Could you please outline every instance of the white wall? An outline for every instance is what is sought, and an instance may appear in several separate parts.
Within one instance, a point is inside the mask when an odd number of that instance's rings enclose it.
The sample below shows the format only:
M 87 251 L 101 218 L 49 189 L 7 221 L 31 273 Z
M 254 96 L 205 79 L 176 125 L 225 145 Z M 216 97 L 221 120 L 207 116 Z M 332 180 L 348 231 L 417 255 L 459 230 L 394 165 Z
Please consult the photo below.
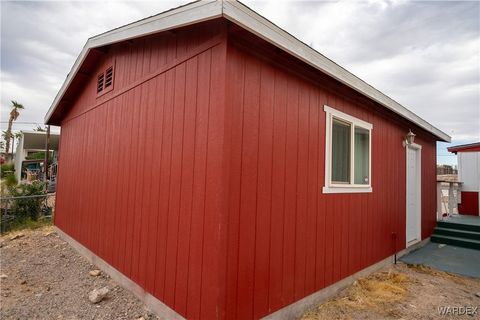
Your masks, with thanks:
M 458 160 L 458 178 L 460 182 L 463 182 L 462 189 L 464 191 L 480 191 L 480 152 L 458 152 L 457 156 Z
M 25 151 L 23 147 L 24 145 L 24 135 L 22 134 L 19 138 L 15 154 L 14 164 L 15 174 L 16 178 L 19 183 L 21 179 L 21 175 L 22 163 L 24 159 L 25 161 Z

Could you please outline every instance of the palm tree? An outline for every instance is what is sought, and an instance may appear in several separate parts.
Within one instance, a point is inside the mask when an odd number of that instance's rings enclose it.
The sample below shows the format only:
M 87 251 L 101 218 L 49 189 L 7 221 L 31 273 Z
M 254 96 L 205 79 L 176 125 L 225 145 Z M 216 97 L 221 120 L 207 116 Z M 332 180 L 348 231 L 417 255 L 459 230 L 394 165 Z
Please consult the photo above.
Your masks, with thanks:
M 12 128 L 13 122 L 17 119 L 20 114 L 18 110 L 23 109 L 24 109 L 24 106 L 16 101 L 12 100 L 11 103 L 12 103 L 12 107 L 8 124 L 8 127 L 5 133 L 5 153 L 7 154 L 9 153 L 10 145 L 10 141 L 13 136 L 12 133 Z
M 7 141 L 7 139 L 8 135 L 6 130 L 5 130 L 3 131 L 2 132 L 2 136 L 3 140 L 5 140 L 5 141 L 0 142 L 2 143 L 1 144 L 3 151 L 4 154 L 8 154 L 6 149 L 5 148 L 5 142 L 6 140 Z

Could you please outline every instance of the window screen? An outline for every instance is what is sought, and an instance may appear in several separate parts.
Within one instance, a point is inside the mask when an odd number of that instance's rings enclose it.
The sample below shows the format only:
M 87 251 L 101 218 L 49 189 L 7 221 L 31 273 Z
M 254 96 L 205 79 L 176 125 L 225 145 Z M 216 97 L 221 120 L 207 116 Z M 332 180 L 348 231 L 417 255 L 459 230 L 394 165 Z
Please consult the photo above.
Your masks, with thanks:
M 354 137 L 355 140 L 354 145 L 354 184 L 364 184 L 368 185 L 369 183 L 369 130 L 359 127 L 355 126 L 355 130 Z
M 351 124 L 334 118 L 333 117 L 332 126 L 332 177 L 331 179 L 333 183 L 350 183 L 350 162 Z

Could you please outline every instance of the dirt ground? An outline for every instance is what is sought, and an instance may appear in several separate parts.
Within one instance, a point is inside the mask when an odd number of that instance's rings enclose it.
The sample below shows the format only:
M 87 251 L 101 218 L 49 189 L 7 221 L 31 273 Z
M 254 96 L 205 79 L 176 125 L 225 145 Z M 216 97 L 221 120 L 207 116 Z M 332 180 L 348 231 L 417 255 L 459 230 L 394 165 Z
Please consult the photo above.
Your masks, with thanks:
M 436 270 L 420 265 L 407 265 L 399 262 L 399 264 L 386 268 L 366 278 L 358 280 L 351 286 L 345 289 L 337 296 L 326 301 L 316 308 L 303 315 L 302 320 L 367 319 L 375 320 L 382 319 L 413 319 L 417 320 L 430 319 L 480 319 L 480 279 L 459 276 Z M 469 307 L 460 311 L 460 315 L 454 314 L 453 307 Z
M 133 294 L 123 289 L 106 275 L 102 273 L 98 276 L 91 276 L 88 272 L 97 269 L 54 233 L 52 227 L 47 227 L 39 230 L 31 231 L 27 230 L 5 235 L 0 238 L 0 257 L 1 261 L 0 276 L 1 280 L 0 297 L 1 301 L 0 314 L 0 319 L 103 319 L 156 319 Z M 107 286 L 110 290 L 106 298 L 97 304 L 92 304 L 89 300 L 88 295 L 91 290 L 101 288 Z M 20 233 L 24 236 L 11 240 L 15 235 Z
M 96 268 L 58 237 L 50 226 L 34 231 L 20 231 L 23 236 L 12 239 L 18 232 L 0 237 L 1 278 L 0 303 L 0 319 L 143 319 L 156 319 L 133 294 L 123 289 L 102 272 L 99 276 L 92 276 L 88 273 Z M 480 279 L 457 276 L 435 270 L 422 266 L 408 266 L 404 264 L 399 264 L 380 271 L 367 278 L 359 280 L 339 294 L 303 316 L 301 320 L 332 319 L 417 319 L 480 319 Z M 443 306 L 458 307 L 478 307 L 476 314 L 460 316 L 440 315 L 438 308 Z M 97 304 L 92 304 L 88 298 L 89 291 L 106 286 L 111 290 L 106 299 Z

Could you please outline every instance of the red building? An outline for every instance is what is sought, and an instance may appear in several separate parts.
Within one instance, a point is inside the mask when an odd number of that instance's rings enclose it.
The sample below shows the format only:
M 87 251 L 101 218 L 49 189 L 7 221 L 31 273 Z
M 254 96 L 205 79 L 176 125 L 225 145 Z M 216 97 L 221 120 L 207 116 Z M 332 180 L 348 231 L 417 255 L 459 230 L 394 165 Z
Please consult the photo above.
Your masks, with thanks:
M 475 143 L 455 146 L 448 148 L 448 151 L 457 155 L 458 165 L 458 179 L 461 183 L 461 200 L 458 206 L 458 210 L 459 214 L 478 216 L 480 215 L 480 142 Z
M 194 3 L 136 22 L 89 39 L 46 115 L 46 123 L 62 126 L 55 223 L 63 236 L 167 318 L 210 319 L 255 319 L 267 316 L 285 318 L 317 300 L 319 291 L 367 267 L 374 266 L 410 245 L 430 236 L 436 223 L 436 141 L 449 141 L 450 137 L 239 2 L 210 1 Z

